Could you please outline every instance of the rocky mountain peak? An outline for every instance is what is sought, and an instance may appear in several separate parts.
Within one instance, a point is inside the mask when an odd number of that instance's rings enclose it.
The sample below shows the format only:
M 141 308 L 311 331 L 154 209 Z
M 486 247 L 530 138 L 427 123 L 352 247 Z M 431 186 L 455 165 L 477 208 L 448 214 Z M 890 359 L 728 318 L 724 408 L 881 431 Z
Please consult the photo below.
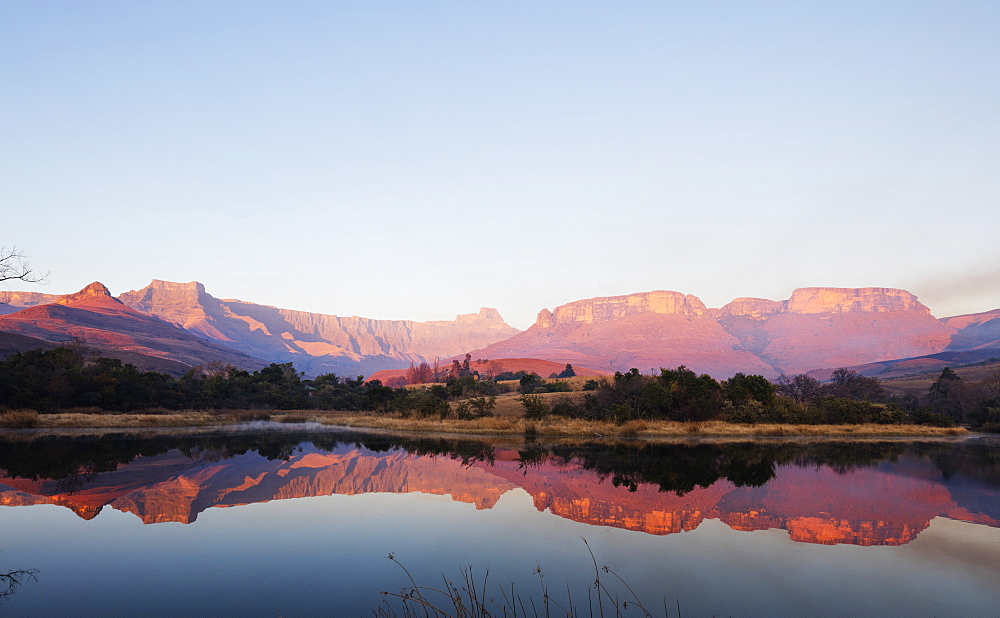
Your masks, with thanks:
M 477 324 L 490 323 L 503 324 L 504 322 L 502 317 L 497 309 L 493 308 L 481 307 L 478 313 L 465 314 L 461 314 L 456 317 L 456 322 L 471 324 Z
M 101 298 L 106 298 L 115 302 L 119 302 L 112 297 L 109 290 L 101 282 L 94 282 L 81 289 L 79 292 L 62 296 L 56 303 L 63 305 L 67 305 L 83 301 Z
M 548 308 L 542 308 L 537 315 L 535 325 L 540 328 L 551 328 L 555 323 L 553 314 Z
M 183 282 L 175 282 L 153 279 L 147 287 L 148 288 L 169 292 L 175 292 L 188 293 L 192 292 L 201 293 L 205 293 L 205 288 L 203 284 L 197 281 Z
M 915 311 L 924 314 L 930 315 L 930 310 L 918 301 L 916 296 L 904 290 L 889 288 L 849 288 L 812 287 L 796 289 L 787 303 L 787 308 L 790 313 L 808 314 L 825 313 L 874 313 Z

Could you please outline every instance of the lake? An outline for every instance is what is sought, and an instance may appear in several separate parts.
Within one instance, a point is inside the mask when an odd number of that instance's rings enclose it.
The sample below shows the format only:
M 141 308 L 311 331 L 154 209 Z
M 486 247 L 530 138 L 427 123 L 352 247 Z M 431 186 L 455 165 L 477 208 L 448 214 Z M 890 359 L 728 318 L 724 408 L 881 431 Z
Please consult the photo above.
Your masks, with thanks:
M 383 602 L 382 589 L 398 593 L 408 582 L 404 566 L 421 585 L 443 587 L 443 577 L 461 586 L 463 568 L 470 567 L 478 587 L 486 577 L 486 596 L 503 605 L 501 587 L 542 611 L 541 586 L 546 585 L 553 600 L 587 617 L 596 605 L 594 556 L 610 596 L 601 598 L 606 616 L 613 597 L 631 601 L 631 593 L 613 577 L 619 575 L 653 615 L 797 615 L 997 615 L 1000 603 L 1000 438 L 984 437 L 924 440 L 831 440 L 685 441 L 631 444 L 425 438 L 360 433 L 316 426 L 256 424 L 224 431 L 140 432 L 100 435 L 7 430 L 0 437 L 0 570 L 37 569 L 37 582 L 27 581 L 0 603 L 0 615 L 369 615 Z M 625 615 L 641 615 L 630 605 Z

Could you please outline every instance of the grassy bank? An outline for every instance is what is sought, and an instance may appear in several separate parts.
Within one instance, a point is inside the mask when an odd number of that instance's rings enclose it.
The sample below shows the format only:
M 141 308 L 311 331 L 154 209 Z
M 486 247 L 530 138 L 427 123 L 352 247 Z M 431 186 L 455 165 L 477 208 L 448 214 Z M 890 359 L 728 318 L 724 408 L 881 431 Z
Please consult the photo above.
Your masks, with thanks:
M 214 412 L 196 411 L 178 412 L 155 410 L 129 414 L 70 412 L 42 415 L 28 409 L 0 413 L 0 427 L 15 428 L 130 428 L 153 427 L 196 427 L 232 425 L 253 420 L 265 420 L 287 423 L 314 422 L 329 425 L 388 430 L 475 435 L 527 435 L 569 437 L 668 437 L 731 436 L 735 437 L 776 436 L 855 436 L 926 437 L 967 435 L 967 430 L 955 427 L 946 428 L 912 425 L 883 425 L 875 424 L 841 425 L 743 424 L 714 421 L 691 423 L 639 420 L 621 424 L 573 419 L 551 416 L 541 420 L 528 420 L 511 412 L 472 420 L 425 418 L 402 418 L 397 416 L 308 410 L 288 411 L 232 410 Z
M 946 428 L 911 425 L 881 425 L 871 424 L 849 425 L 738 424 L 719 421 L 684 423 L 668 421 L 633 421 L 620 425 L 612 423 L 550 417 L 535 421 L 509 417 L 495 417 L 464 421 L 449 419 L 410 419 L 370 416 L 332 416 L 318 419 L 322 423 L 391 430 L 465 434 L 558 436 L 577 437 L 673 437 L 710 436 L 941 436 L 967 435 L 968 431 L 959 427 Z

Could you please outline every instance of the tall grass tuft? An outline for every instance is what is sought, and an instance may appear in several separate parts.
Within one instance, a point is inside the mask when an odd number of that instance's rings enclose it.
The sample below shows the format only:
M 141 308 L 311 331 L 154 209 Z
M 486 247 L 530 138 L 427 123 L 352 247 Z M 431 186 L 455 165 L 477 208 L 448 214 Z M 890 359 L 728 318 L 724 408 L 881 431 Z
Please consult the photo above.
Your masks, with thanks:
M 526 596 L 519 593 L 512 582 L 509 586 L 496 585 L 497 594 L 490 594 L 489 570 L 485 571 L 479 579 L 471 566 L 461 567 L 457 586 L 442 573 L 440 585 L 422 585 L 391 552 L 387 557 L 403 571 L 408 582 L 396 592 L 382 591 L 382 602 L 372 613 L 382 618 L 440 617 L 469 618 L 563 616 L 575 618 L 587 615 L 594 618 L 633 616 L 648 618 L 654 617 L 625 579 L 606 565 L 600 566 L 586 539 L 581 537 L 591 558 L 594 570 L 594 580 L 586 586 L 586 594 L 580 596 L 579 602 L 586 601 L 586 606 L 575 602 L 569 583 L 565 587 L 565 595 L 551 593 L 540 565 L 532 572 L 538 581 L 538 592 Z M 663 597 L 663 617 L 669 618 L 667 597 Z M 675 598 L 678 618 L 680 614 L 679 600 Z
M 39 414 L 36 410 L 20 409 L 18 410 L 9 410 L 0 412 L 0 427 L 11 428 L 36 428 L 39 424 Z

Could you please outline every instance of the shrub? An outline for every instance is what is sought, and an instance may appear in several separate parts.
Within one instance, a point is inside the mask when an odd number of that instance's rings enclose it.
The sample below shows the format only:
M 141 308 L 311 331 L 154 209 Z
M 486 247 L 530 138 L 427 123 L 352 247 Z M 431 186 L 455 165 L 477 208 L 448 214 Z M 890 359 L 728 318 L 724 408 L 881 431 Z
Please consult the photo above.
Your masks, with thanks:
M 955 426 L 954 420 L 950 417 L 941 413 L 932 411 L 925 408 L 920 408 L 915 411 L 910 413 L 911 418 L 913 422 L 919 425 L 923 425 L 937 427 L 951 427 Z
M 766 422 L 764 405 L 761 402 L 754 399 L 748 399 L 735 406 L 731 401 L 727 401 L 724 405 L 724 416 L 729 422 L 751 424 Z
M 525 409 L 525 418 L 536 420 L 544 418 L 550 412 L 550 408 L 541 395 L 525 393 L 518 397 L 518 400 Z
M 410 392 L 405 399 L 396 402 L 396 408 L 405 419 L 413 414 L 421 418 L 426 418 L 434 416 L 438 416 L 443 419 L 448 417 L 452 410 L 445 400 L 436 394 L 435 387 L 428 389 L 422 389 Z M 434 385 L 439 386 L 443 389 L 443 385 Z
M 494 413 L 496 405 L 496 397 L 492 395 L 485 397 L 476 397 L 469 400 L 469 404 L 474 412 L 476 417 L 491 417 Z
M 523 394 L 530 394 L 543 387 L 542 379 L 536 374 L 531 373 L 522 377 L 519 382 L 519 391 Z
M 557 380 L 551 380 L 553 381 L 545 382 L 542 386 L 543 392 L 571 392 L 572 388 L 568 382 Z
M 551 414 L 566 417 L 579 417 L 584 415 L 581 408 L 568 397 L 562 396 L 555 400 L 551 407 Z

